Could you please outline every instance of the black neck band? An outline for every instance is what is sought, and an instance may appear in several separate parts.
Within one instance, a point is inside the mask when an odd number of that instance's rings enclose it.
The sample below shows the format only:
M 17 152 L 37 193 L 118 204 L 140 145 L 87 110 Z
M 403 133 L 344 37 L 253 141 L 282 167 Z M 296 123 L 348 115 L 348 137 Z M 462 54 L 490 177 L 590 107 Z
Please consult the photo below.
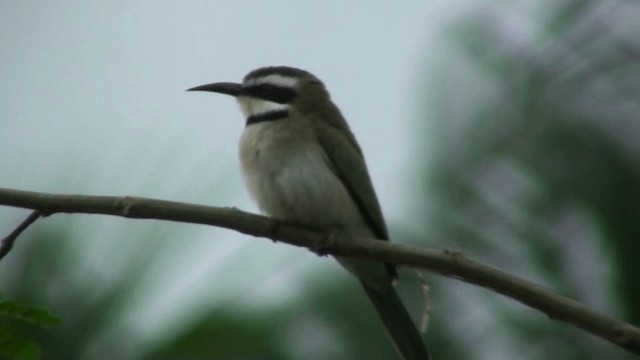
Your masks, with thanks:
M 246 126 L 262 122 L 269 121 L 273 121 L 285 118 L 289 116 L 289 110 L 275 110 L 261 114 L 248 117 L 246 121 Z

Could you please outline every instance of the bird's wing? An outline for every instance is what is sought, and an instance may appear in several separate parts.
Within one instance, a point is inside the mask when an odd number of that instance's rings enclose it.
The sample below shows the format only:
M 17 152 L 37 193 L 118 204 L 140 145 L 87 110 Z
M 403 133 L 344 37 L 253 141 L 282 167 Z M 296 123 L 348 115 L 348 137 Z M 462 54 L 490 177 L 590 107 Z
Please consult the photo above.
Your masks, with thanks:
M 351 134 L 352 142 L 343 133 L 347 129 L 339 129 L 320 122 L 315 122 L 316 133 L 320 144 L 328 158 L 331 167 L 349 192 L 372 230 L 378 239 L 389 240 L 388 231 L 372 183 L 367 170 L 364 158 L 358 148 L 351 143 L 355 140 Z

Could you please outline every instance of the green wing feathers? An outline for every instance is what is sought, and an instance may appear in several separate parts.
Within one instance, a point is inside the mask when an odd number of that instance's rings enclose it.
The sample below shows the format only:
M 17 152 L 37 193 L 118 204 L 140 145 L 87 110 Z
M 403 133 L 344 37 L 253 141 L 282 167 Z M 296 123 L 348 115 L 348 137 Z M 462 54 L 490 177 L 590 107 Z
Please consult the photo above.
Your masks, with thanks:
M 378 239 L 389 240 L 388 231 L 370 178 L 367 170 L 364 158 L 349 129 L 340 129 L 318 122 L 314 122 L 318 139 L 334 170 L 352 196 L 363 215 Z M 351 138 L 344 135 L 345 130 Z

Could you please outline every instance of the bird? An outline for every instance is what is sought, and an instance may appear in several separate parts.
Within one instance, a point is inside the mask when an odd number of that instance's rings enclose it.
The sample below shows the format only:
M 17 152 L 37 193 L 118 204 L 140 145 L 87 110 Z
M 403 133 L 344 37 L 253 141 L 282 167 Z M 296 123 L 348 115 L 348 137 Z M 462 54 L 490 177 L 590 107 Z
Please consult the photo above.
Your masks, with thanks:
M 352 131 L 321 80 L 309 72 L 298 68 L 285 66 L 268 66 L 248 72 L 241 83 L 219 82 L 194 87 L 187 90 L 219 93 L 235 97 L 247 122 L 240 139 L 239 154 L 244 182 L 251 196 L 261 211 L 272 218 L 283 222 L 309 226 L 329 231 L 342 232 L 355 236 L 389 240 L 388 230 L 365 161 L 364 155 Z M 397 270 L 391 264 L 368 260 L 335 256 L 338 262 L 358 279 L 383 322 L 399 355 L 405 360 L 429 360 L 429 353 L 423 337 L 394 289 Z

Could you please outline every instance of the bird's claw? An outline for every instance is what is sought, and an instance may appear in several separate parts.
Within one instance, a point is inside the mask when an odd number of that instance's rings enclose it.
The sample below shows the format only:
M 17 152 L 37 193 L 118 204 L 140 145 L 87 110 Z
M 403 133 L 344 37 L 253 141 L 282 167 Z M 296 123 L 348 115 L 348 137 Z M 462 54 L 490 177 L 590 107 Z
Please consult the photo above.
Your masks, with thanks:
M 326 250 L 332 248 L 333 244 L 336 240 L 340 232 L 335 230 L 330 232 L 326 233 L 316 241 L 313 242 L 310 249 L 314 252 L 319 256 L 326 256 L 329 254 Z

